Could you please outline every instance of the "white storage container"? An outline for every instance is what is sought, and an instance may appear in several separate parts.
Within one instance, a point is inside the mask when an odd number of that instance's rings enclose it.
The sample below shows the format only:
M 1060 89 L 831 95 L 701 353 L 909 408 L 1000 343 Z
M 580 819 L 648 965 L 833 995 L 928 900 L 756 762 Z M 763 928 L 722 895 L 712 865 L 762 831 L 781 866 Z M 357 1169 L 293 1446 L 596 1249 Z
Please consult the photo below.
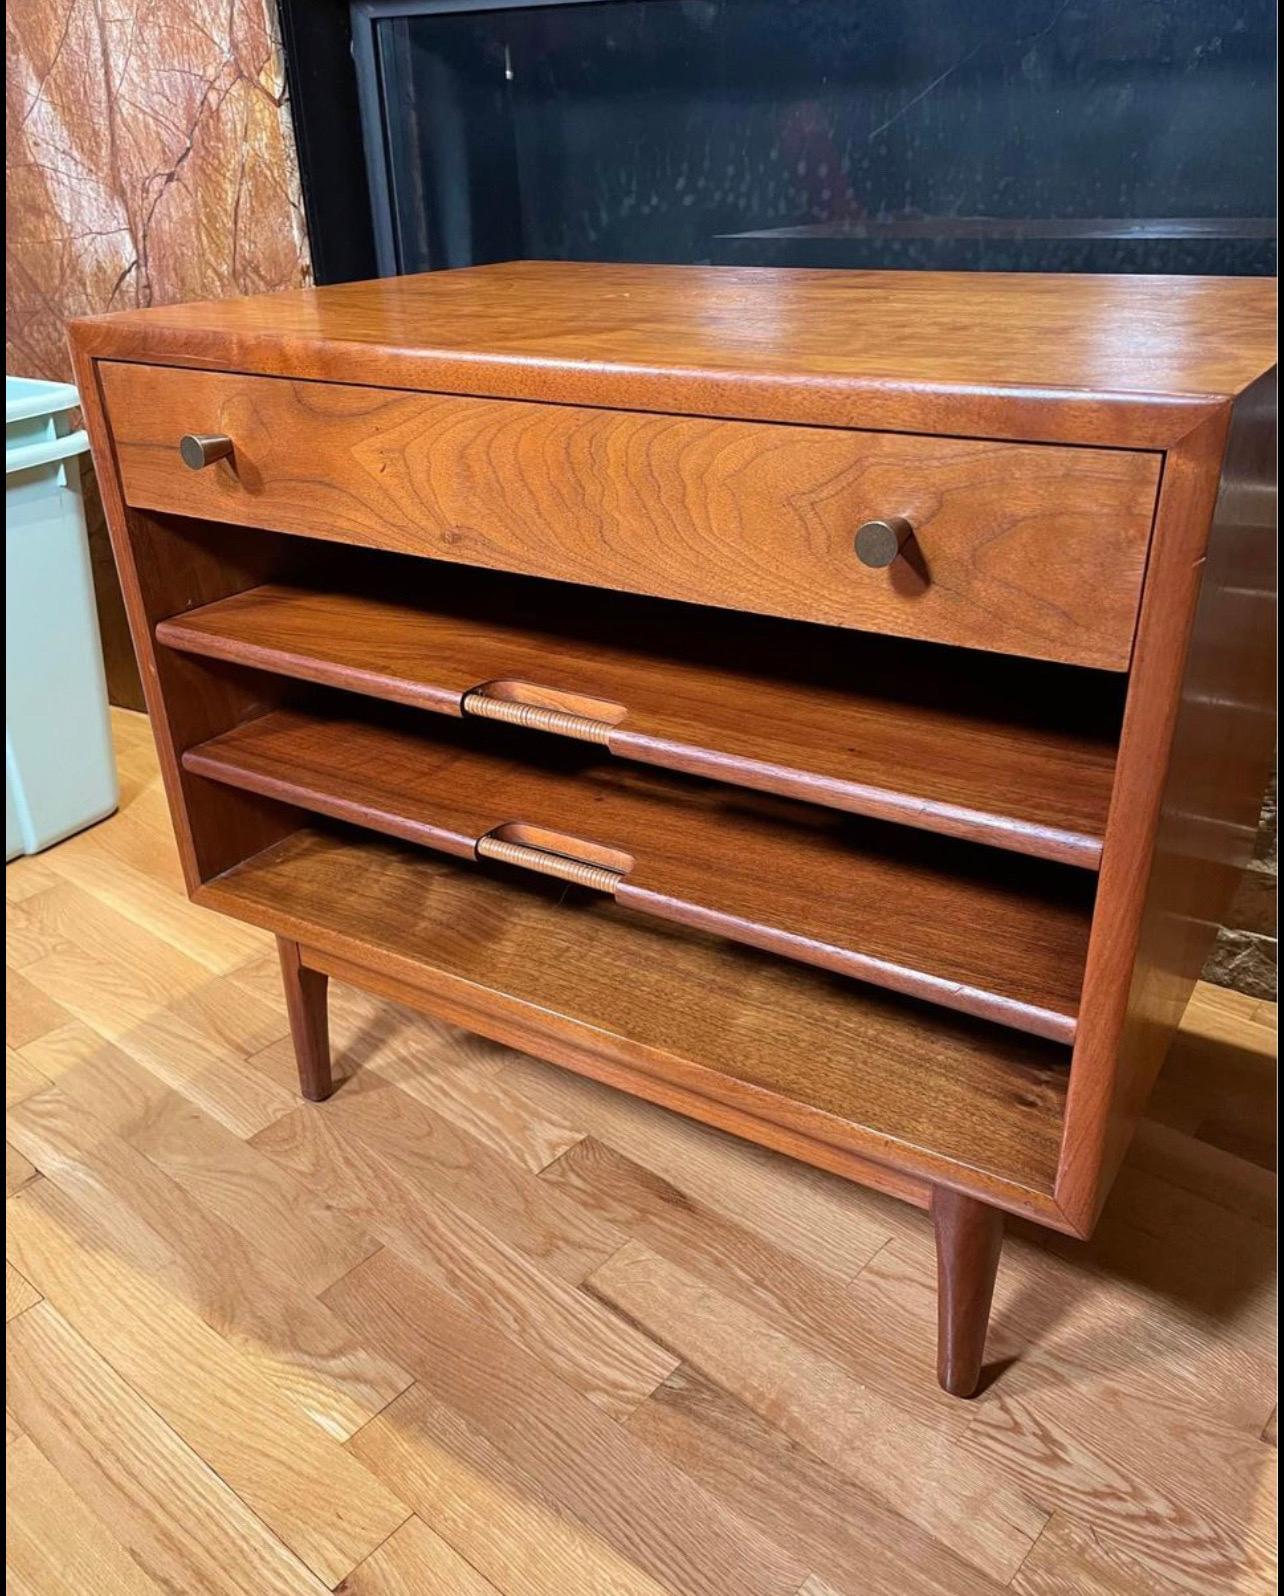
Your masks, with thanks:
M 89 449 L 85 432 L 70 430 L 69 414 L 80 402 L 72 385 L 6 376 L 6 859 L 36 852 L 114 812 L 119 798 L 81 492 L 81 458 Z

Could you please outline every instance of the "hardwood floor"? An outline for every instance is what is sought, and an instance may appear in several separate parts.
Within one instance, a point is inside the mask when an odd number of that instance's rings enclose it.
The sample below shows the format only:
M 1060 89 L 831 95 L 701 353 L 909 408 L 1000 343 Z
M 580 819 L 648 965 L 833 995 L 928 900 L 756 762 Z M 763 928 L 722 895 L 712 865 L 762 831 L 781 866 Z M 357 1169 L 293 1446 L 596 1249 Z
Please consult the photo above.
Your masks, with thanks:
M 118 711 L 115 724 L 125 794 L 120 815 L 43 855 L 8 866 L 7 1240 L 9 1576 L 15 1593 L 344 1592 L 356 1596 L 955 1596 L 1265 1592 L 1274 1587 L 1273 1007 L 1201 986 L 1095 1241 L 1086 1247 L 1014 1222 L 999 1277 L 983 1395 L 960 1404 L 934 1386 L 933 1242 L 925 1215 L 586 1081 L 336 986 L 331 1013 L 341 1090 L 321 1106 L 299 1101 L 274 942 L 188 904 L 183 896 L 145 719 Z

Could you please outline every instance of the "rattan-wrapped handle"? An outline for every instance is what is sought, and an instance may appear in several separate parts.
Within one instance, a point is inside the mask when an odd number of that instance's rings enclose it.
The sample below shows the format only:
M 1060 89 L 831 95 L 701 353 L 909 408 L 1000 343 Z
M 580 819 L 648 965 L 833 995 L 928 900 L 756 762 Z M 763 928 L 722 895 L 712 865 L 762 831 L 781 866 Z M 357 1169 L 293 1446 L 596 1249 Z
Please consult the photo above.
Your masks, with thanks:
M 476 852 L 479 857 L 495 860 L 608 894 L 613 896 L 624 873 L 599 865 L 588 863 L 544 849 L 507 841 L 491 835 L 480 837 L 476 845 Z
M 600 745 L 607 746 L 612 728 L 609 723 L 571 712 L 552 709 L 528 703 L 494 697 L 479 691 L 471 691 L 463 696 L 461 707 L 465 714 L 553 733 Z

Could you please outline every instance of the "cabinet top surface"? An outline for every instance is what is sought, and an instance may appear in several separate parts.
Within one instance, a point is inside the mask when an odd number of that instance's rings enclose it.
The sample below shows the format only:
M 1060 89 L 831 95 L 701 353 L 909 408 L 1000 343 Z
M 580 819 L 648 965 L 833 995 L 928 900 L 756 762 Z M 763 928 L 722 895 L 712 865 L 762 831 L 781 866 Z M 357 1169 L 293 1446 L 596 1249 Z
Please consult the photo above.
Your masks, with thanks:
M 525 261 L 314 289 L 124 312 L 77 323 L 76 340 L 89 355 L 511 397 L 894 428 L 965 431 L 1151 446 L 1179 436 L 1275 364 L 1274 279 L 800 270 Z

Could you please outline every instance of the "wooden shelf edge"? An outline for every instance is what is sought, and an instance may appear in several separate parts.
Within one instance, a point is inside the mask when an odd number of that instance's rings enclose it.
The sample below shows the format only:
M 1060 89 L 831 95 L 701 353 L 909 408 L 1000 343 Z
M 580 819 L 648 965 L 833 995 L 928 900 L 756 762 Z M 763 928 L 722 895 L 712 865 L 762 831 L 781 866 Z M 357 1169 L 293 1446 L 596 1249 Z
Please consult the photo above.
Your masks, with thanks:
M 817 774 L 637 733 L 624 724 L 612 731 L 605 745 L 617 756 L 789 798 L 799 799 L 842 811 L 1096 872 L 1100 867 L 1103 839 L 1083 832 L 1022 821 L 1014 817 L 855 782 L 842 782 Z
M 615 895 L 622 906 L 730 938 L 782 957 L 802 961 L 873 985 L 1060 1044 L 1073 1044 L 1077 1029 L 1077 1016 L 851 949 L 818 946 L 805 937 L 739 916 L 635 887 L 625 879 Z M 236 764 L 218 749 L 216 740 L 187 751 L 182 757 L 183 768 L 192 774 L 459 858 L 476 859 L 476 841 L 467 835 L 338 794 L 297 778 L 289 780 Z
M 828 950 L 820 956 L 805 938 L 732 915 L 633 889 L 626 878 L 616 891 L 616 901 L 624 906 L 717 934 L 776 955 L 811 964 L 898 993 L 1064 1045 L 1073 1045 L 1077 1029 L 1077 1017 L 1003 996 L 987 990 L 938 977 L 918 969 L 851 950 Z
M 362 804 L 297 780 L 284 780 L 256 771 L 235 767 L 202 744 L 182 754 L 183 769 L 194 775 L 321 815 L 460 858 L 475 859 L 475 845 L 471 838 L 387 812 L 376 814 Z
M 1100 869 L 1103 839 L 1094 833 L 846 778 L 660 735 L 631 726 L 627 720 L 611 729 L 603 744 L 617 757 L 906 826 L 1031 857 L 1069 865 L 1094 873 Z M 209 625 L 210 614 L 249 596 L 245 594 L 158 622 L 154 632 L 157 642 L 173 650 L 449 716 L 460 717 L 467 694 L 484 686 L 483 680 L 447 686 L 369 668 L 347 660 L 341 662 L 220 632 Z
M 567 354 L 524 362 L 503 351 L 460 357 L 460 352 L 331 338 L 308 340 L 283 338 L 279 330 L 257 328 L 237 334 L 236 370 L 256 375 L 471 397 L 582 405 L 591 408 L 753 421 L 779 421 L 785 411 L 793 424 L 1092 447 L 1101 445 L 1101 408 L 1109 406 L 1113 447 L 1149 451 L 1170 449 L 1231 401 L 1232 393 L 1175 393 L 1162 389 L 1049 388 L 1045 385 L 835 374 L 811 377 L 802 387 L 794 376 L 759 370 L 749 359 L 740 367 L 585 362 Z M 71 324 L 79 356 L 100 363 L 117 361 L 203 371 L 228 369 L 226 337 L 216 325 L 159 324 L 157 309 L 80 317 Z M 133 314 L 152 318 L 144 325 L 127 320 Z M 549 381 L 556 383 L 556 398 L 550 399 Z
M 1050 1190 L 1037 1189 L 941 1155 L 654 1048 L 633 1047 L 647 1058 L 645 1071 L 620 1056 L 614 1039 L 589 1023 L 553 1017 L 510 995 L 482 989 L 386 946 L 371 947 L 326 924 L 267 907 L 236 892 L 236 869 L 196 889 L 192 901 L 300 943 L 309 966 L 495 1041 L 630 1092 L 761 1145 L 923 1207 L 933 1185 L 945 1185 L 1062 1231 L 1068 1228 Z
M 188 616 L 178 616 L 159 622 L 154 630 L 157 642 L 175 651 L 251 668 L 318 685 L 358 693 L 371 698 L 457 717 L 461 716 L 463 693 L 385 673 L 328 661 L 289 650 L 257 645 L 187 625 Z M 189 612 L 196 617 L 202 611 Z

